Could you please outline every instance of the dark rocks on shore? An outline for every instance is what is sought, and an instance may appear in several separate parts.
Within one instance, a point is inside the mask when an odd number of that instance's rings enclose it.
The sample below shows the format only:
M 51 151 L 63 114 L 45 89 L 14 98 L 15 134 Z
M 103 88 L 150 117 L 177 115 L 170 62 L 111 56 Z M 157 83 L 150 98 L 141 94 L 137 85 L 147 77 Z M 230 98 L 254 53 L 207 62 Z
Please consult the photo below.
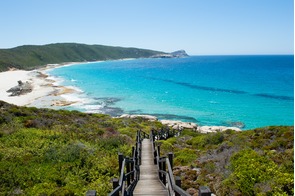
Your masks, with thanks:
M 18 96 L 26 94 L 32 92 L 33 88 L 32 84 L 27 81 L 25 83 L 20 80 L 18 81 L 18 86 L 13 87 L 6 91 L 6 92 L 11 93 L 10 96 Z

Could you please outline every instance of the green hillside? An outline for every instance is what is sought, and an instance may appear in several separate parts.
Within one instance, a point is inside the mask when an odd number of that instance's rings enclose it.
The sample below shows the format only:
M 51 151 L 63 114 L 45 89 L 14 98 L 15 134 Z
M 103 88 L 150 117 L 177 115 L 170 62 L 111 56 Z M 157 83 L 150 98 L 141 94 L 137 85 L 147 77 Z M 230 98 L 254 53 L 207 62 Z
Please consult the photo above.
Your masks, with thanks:
M 0 71 L 5 71 L 9 68 L 15 68 L 28 70 L 36 68 L 43 66 L 47 64 L 53 64 L 67 62 L 79 62 L 90 61 L 107 60 L 127 58 L 134 58 L 149 57 L 153 55 L 163 53 L 161 52 L 135 48 L 131 48 L 115 47 L 99 45 L 91 45 L 72 43 L 58 43 L 56 44 L 52 44 L 40 46 L 29 45 L 21 46 L 15 48 L 9 49 L 0 49 Z
M 75 111 L 71 111 L 30 108 L 11 105 L 1 101 L 0 103 L 0 195 L 84 195 L 90 189 L 94 189 L 101 195 L 106 195 L 112 189 L 111 179 L 119 175 L 118 168 L 117 153 L 121 151 L 125 155 L 131 156 L 131 146 L 135 144 L 136 131 L 140 129 L 148 132 L 152 128 L 160 128 L 162 125 L 158 122 L 151 122 L 141 119 L 114 119 L 108 115 L 96 114 L 87 114 Z
M 0 195 L 84 195 L 89 190 L 96 190 L 99 195 L 105 195 L 112 190 L 111 178 L 118 177 L 118 166 L 117 153 L 121 152 L 127 156 L 131 156 L 131 146 L 135 144 L 134 140 L 137 130 L 141 129 L 148 133 L 152 128 L 159 129 L 164 126 L 158 122 L 150 122 L 140 118 L 132 119 L 128 118 L 122 119 L 100 114 L 88 114 L 75 111 L 70 111 L 32 108 L 28 107 L 19 107 L 0 101 Z M 157 141 L 161 146 L 161 151 L 164 156 L 169 152 L 174 152 L 174 174 L 182 178 L 182 188 L 194 195 L 199 186 L 206 185 L 217 195 L 294 195 L 294 126 L 275 126 L 239 132 L 229 130 L 219 133 L 202 134 L 189 130 L 183 130 L 179 136 L 163 141 Z

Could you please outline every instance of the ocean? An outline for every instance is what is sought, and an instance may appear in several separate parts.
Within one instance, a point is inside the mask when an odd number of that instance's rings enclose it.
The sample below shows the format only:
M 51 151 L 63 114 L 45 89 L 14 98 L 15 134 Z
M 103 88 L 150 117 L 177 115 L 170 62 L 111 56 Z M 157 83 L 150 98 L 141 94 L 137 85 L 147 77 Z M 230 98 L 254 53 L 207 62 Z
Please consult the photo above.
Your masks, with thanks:
M 85 112 L 103 113 L 118 116 L 122 114 L 148 114 L 156 116 L 160 119 L 177 120 L 196 123 L 200 125 L 212 125 L 235 126 L 245 129 L 250 129 L 272 125 L 294 125 L 294 55 L 261 55 L 246 56 L 193 56 L 185 58 L 159 59 L 139 59 L 108 61 L 76 64 L 71 66 L 60 67 L 47 71 L 50 75 L 56 78 L 60 85 L 69 86 L 79 89 L 77 94 L 63 95 L 70 100 L 79 100 L 80 103 L 64 108 L 71 110 L 77 110 Z

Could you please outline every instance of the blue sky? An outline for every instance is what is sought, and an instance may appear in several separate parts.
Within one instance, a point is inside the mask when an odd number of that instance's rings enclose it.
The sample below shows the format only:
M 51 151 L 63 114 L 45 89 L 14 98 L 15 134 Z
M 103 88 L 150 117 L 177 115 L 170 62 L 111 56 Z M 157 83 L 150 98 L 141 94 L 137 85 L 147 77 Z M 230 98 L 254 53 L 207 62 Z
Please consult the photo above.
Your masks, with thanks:
M 70 42 L 144 48 L 170 52 L 180 49 L 185 49 L 190 55 L 238 54 L 290 54 L 294 52 L 294 0 L 184 0 L 180 1 L 174 0 L 1 0 L 0 5 L 0 48 L 9 48 L 27 44 L 44 44 L 62 42 Z

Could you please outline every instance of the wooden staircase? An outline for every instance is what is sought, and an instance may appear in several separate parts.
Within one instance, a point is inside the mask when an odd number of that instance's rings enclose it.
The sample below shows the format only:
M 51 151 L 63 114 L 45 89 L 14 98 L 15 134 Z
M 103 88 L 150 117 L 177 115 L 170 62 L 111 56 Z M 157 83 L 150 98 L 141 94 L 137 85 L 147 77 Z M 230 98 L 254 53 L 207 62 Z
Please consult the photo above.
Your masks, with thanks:
M 136 141 L 136 146 L 132 147 L 132 157 L 124 157 L 122 153 L 118 154 L 120 178 L 113 178 L 113 191 L 107 195 L 112 196 L 169 196 L 191 196 L 181 188 L 181 180 L 179 176 L 173 176 L 173 152 L 168 152 L 167 157 L 163 156 L 160 156 L 160 146 L 155 146 L 155 140 L 164 140 L 179 134 L 178 132 L 167 130 L 162 130 L 158 131 L 152 130 L 150 135 L 140 130 L 137 132 Z M 211 196 L 211 190 L 207 187 L 199 186 L 199 196 Z M 88 190 L 85 196 L 97 196 L 96 190 Z
M 156 196 L 154 195 L 161 196 L 165 196 L 169 195 L 167 190 L 160 181 L 158 175 L 158 170 L 157 165 L 154 164 L 154 160 L 152 148 L 152 143 L 148 140 L 150 139 L 144 139 L 142 142 L 142 150 L 140 170 L 140 177 L 138 182 L 133 193 L 134 196 L 146 196 L 151 195 Z

